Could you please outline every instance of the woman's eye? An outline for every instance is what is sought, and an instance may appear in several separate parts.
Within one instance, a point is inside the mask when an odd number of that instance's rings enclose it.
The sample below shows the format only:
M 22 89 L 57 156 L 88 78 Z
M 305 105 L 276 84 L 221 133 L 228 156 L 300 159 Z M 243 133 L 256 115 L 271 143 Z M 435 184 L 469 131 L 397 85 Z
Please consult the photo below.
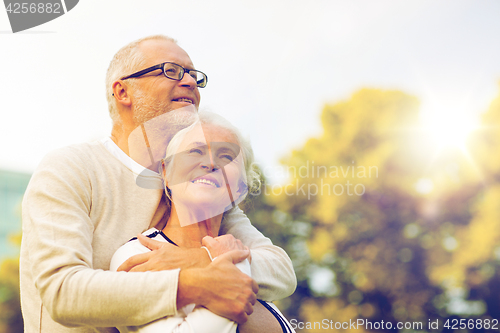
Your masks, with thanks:
M 189 153 L 190 153 L 201 154 L 199 155 L 203 154 L 202 150 L 197 148 L 194 148 L 190 150 Z
M 228 154 L 222 154 L 224 155 L 220 155 L 221 160 L 222 159 L 225 159 L 229 161 L 233 161 L 234 159 L 234 157 Z

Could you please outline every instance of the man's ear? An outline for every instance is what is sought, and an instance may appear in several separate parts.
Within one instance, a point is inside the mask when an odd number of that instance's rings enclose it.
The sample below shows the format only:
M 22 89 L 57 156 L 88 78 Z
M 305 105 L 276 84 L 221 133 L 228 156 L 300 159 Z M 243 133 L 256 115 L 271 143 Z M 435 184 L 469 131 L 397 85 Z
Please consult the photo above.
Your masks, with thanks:
M 118 80 L 113 83 L 112 88 L 114 97 L 117 102 L 118 103 L 123 105 L 129 107 L 131 106 L 132 102 L 128 93 L 128 89 L 129 87 L 124 84 L 122 80 Z

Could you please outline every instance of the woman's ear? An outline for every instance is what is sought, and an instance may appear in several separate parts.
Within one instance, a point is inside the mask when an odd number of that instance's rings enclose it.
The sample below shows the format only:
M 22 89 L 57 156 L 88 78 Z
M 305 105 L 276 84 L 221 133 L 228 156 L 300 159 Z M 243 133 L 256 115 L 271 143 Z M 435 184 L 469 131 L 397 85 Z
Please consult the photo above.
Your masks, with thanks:
M 166 167 L 164 159 L 163 158 L 160 162 L 160 169 L 163 181 L 165 193 L 165 194 L 171 201 L 171 191 L 168 187 L 168 182 L 166 178 Z
M 161 163 L 161 173 L 165 186 L 168 187 L 168 182 L 166 178 L 166 168 L 164 159 L 162 159 L 160 163 Z
M 238 183 L 238 188 L 237 192 L 240 196 L 248 192 L 248 187 L 246 183 L 245 183 L 243 179 L 240 179 Z

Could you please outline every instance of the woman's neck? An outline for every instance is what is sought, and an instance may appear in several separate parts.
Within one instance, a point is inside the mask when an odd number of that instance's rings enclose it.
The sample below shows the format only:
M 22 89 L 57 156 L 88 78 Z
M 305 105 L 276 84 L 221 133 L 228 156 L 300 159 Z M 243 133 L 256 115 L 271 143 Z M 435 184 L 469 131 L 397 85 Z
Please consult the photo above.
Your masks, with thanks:
M 175 205 L 172 205 L 170 215 L 165 226 L 162 231 L 166 235 L 176 244 L 181 247 L 186 247 L 193 248 L 202 246 L 202 238 L 208 235 L 217 238 L 223 214 L 200 221 L 189 221 L 190 223 L 186 222 L 186 219 L 180 218 L 183 214 L 176 209 Z

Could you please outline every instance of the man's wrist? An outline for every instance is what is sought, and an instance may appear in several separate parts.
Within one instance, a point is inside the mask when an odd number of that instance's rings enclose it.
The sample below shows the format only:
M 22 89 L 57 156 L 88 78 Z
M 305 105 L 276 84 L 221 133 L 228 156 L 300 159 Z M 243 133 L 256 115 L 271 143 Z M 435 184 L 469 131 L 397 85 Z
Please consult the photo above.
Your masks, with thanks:
M 200 281 L 196 281 L 200 269 L 194 268 L 188 269 L 181 269 L 179 275 L 177 295 L 177 310 L 189 304 L 194 303 L 199 304 L 201 292 L 199 285 Z
M 203 305 L 206 300 L 206 291 L 203 287 L 206 275 L 209 274 L 207 268 L 211 261 L 206 250 L 202 248 L 189 249 L 196 252 L 194 254 L 196 263 L 191 268 L 181 269 L 179 275 L 177 295 L 177 309 L 179 309 L 186 305 L 193 303 Z

